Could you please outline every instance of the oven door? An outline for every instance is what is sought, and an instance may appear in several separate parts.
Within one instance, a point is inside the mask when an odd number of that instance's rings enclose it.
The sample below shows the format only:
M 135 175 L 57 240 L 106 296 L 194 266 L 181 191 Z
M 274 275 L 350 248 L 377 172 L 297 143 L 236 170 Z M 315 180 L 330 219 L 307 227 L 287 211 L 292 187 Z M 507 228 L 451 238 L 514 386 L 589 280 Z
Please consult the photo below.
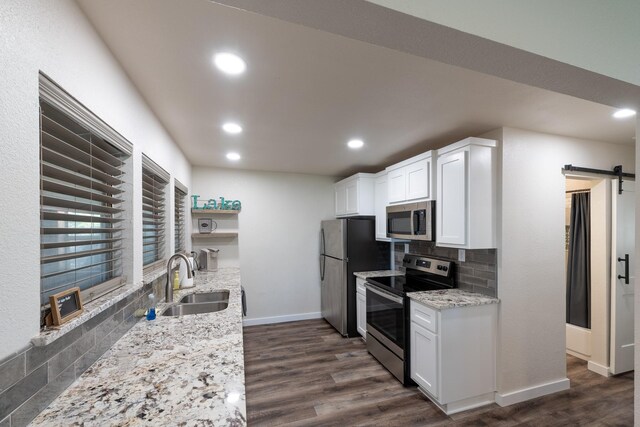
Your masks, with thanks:
M 402 297 L 395 295 L 383 290 L 375 285 L 367 284 L 366 303 L 367 335 L 371 335 L 400 358 L 404 360 L 405 324 L 404 301 Z

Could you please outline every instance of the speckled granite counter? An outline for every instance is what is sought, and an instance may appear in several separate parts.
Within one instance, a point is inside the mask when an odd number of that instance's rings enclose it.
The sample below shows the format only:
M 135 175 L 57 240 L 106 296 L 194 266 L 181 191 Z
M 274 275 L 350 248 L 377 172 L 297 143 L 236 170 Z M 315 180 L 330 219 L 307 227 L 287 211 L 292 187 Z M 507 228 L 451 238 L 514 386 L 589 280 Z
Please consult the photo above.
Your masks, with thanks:
M 461 307 L 476 306 L 480 305 L 495 304 L 499 303 L 499 299 L 476 293 L 469 292 L 458 289 L 451 289 L 449 290 L 441 290 L 431 291 L 413 292 L 407 293 L 408 297 L 422 304 L 438 310 Z
M 166 273 L 166 269 L 160 268 L 147 273 L 143 278 L 142 282 L 136 284 L 130 283 L 123 286 L 111 292 L 106 296 L 83 305 L 84 310 L 82 314 L 59 327 L 42 331 L 35 337 L 31 340 L 34 346 L 45 346 L 53 342 L 94 317 L 121 301 L 125 299 L 130 295 L 143 288 L 144 284 L 152 282 Z
M 356 272 L 352 273 L 358 278 L 365 279 L 375 277 L 380 277 L 399 276 L 403 276 L 404 274 L 403 272 L 395 270 L 380 270 L 378 271 L 370 271 Z
M 35 426 L 102 426 L 169 425 L 192 426 L 209 425 L 246 426 L 240 273 L 238 268 L 225 268 L 215 273 L 198 272 L 195 281 L 197 287 L 176 292 L 174 302 L 189 293 L 196 293 L 219 289 L 228 289 L 230 293 L 228 308 L 220 312 L 176 317 L 158 317 L 153 321 L 141 320 L 75 382 L 31 423 Z M 159 314 L 166 305 L 162 303 L 158 308 Z

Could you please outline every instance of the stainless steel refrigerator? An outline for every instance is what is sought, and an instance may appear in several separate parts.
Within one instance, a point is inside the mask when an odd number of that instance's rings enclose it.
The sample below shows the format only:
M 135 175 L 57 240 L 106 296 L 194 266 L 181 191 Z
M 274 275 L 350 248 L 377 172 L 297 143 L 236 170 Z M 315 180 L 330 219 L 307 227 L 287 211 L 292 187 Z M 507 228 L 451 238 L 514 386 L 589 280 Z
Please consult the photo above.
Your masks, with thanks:
M 320 246 L 321 306 L 322 316 L 343 335 L 351 337 L 357 335 L 356 308 L 356 286 L 354 272 L 388 269 L 390 262 L 390 244 L 385 242 L 376 242 L 375 237 L 375 217 L 361 217 L 321 221 Z

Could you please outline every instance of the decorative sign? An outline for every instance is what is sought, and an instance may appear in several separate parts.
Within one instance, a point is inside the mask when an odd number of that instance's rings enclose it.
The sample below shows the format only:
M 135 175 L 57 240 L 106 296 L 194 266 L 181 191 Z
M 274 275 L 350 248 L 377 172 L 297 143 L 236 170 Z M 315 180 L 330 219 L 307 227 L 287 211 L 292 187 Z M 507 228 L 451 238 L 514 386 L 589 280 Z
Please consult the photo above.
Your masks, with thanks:
M 199 206 L 199 195 L 192 195 L 191 197 L 193 201 L 192 209 L 197 210 L 241 210 L 241 202 L 238 200 L 227 200 L 221 196 L 219 200 L 213 199 L 209 199 L 204 202 L 202 206 Z
M 80 294 L 80 288 L 76 287 L 56 294 L 49 297 L 50 301 L 51 311 L 53 321 L 53 325 L 57 326 L 61 325 L 83 313 L 83 307 Z

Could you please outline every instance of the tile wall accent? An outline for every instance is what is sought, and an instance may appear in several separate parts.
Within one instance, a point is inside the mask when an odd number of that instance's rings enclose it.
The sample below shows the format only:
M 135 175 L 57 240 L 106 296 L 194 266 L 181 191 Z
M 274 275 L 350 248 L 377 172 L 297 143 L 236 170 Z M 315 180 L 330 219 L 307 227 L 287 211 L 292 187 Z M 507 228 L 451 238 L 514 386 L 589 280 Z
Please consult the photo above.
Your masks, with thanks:
M 493 297 L 497 297 L 497 270 L 496 272 L 497 258 L 496 249 L 487 249 L 465 250 L 465 262 L 458 261 L 458 249 L 438 247 L 432 242 L 412 241 L 409 245 L 409 253 L 450 260 L 456 262 L 456 267 L 455 278 L 459 288 L 468 291 L 474 292 Z M 397 266 L 401 266 L 405 248 L 404 244 L 394 244 L 394 253 Z
M 87 321 L 46 346 L 30 346 L 24 350 L 0 362 L 0 427 L 13 427 L 26 426 L 59 395 L 81 375 L 140 319 L 133 316 L 136 309 L 146 306 L 149 294 L 152 288 L 164 293 L 165 274 Z

